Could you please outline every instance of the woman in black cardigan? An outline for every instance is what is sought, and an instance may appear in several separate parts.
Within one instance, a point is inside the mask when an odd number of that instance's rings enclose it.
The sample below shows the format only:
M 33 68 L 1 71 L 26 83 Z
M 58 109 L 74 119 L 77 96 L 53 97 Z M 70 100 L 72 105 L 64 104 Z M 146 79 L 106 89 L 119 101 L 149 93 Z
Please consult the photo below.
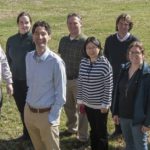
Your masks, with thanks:
M 144 61 L 144 50 L 143 46 L 141 42 L 136 41 L 132 43 L 129 47 L 128 51 L 128 55 L 129 63 L 123 65 L 120 74 L 117 85 L 116 85 L 114 97 L 113 112 L 113 118 L 115 123 L 117 124 L 121 124 L 121 128 L 123 132 L 123 135 L 125 139 L 126 146 L 126 150 L 148 150 L 147 137 L 147 133 L 150 129 L 150 68 Z

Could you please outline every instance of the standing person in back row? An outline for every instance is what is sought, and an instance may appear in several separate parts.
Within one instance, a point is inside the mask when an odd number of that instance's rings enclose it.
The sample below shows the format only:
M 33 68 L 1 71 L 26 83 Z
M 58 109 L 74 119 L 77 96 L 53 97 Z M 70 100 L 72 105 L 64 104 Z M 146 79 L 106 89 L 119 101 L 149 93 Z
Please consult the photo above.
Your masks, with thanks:
M 130 33 L 130 32 L 133 27 L 133 23 L 129 14 L 123 13 L 119 15 L 116 20 L 116 33 L 115 33 L 111 35 L 106 38 L 104 50 L 104 54 L 108 59 L 111 65 L 112 65 L 113 71 L 113 77 L 114 87 L 115 87 L 117 79 L 121 66 L 121 64 L 125 63 L 128 61 L 126 55 L 127 57 L 127 51 L 128 47 L 132 42 L 137 40 L 137 38 Z M 122 132 L 121 131 L 120 125 L 115 125 L 115 130 L 111 136 L 110 134 L 110 138 L 115 138 L 119 136 Z M 113 103 L 113 98 L 112 100 L 112 105 Z
M 78 111 L 76 98 L 77 92 L 77 81 L 79 70 L 79 66 L 83 53 L 83 49 L 85 41 L 87 37 L 83 34 L 81 30 L 82 24 L 82 20 L 81 16 L 75 13 L 72 13 L 67 15 L 67 26 L 69 31 L 69 35 L 65 36 L 60 40 L 58 52 L 60 54 L 66 65 L 67 83 L 67 96 L 66 103 L 64 106 L 65 111 L 67 116 L 67 124 L 66 124 L 68 129 L 60 134 L 60 136 L 70 136 L 74 134 L 78 134 L 77 138 L 78 138 L 80 144 L 79 145 L 85 144 L 88 139 L 88 123 L 87 118 L 85 113 L 82 113 Z
M 31 51 L 36 48 L 35 47 L 34 42 L 33 44 L 32 36 L 30 32 L 32 21 L 31 17 L 28 13 L 24 12 L 22 12 L 17 16 L 18 33 L 8 38 L 6 46 L 6 53 L 9 65 L 12 73 L 13 80 L 14 96 L 13 94 L 18 110 L 19 110 L 23 126 L 23 135 L 17 139 L 20 140 L 26 140 L 30 139 L 26 128 L 24 122 L 24 109 L 26 96 L 27 92 L 26 77 L 25 58 L 27 52 Z

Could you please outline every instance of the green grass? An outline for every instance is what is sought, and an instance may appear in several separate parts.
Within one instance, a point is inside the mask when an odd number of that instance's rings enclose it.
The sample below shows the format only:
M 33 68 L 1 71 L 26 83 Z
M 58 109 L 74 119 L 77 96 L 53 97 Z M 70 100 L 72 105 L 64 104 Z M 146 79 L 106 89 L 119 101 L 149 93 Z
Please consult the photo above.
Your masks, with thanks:
M 26 11 L 30 13 L 32 17 L 34 22 L 37 20 L 45 20 L 51 24 L 52 30 L 52 39 L 49 43 L 50 48 L 57 52 L 58 45 L 60 38 L 68 33 L 66 25 L 66 17 L 69 12 L 77 12 L 82 15 L 83 19 L 83 30 L 85 34 L 89 36 L 93 35 L 99 38 L 103 46 L 106 37 L 115 31 L 115 20 L 117 16 L 121 13 L 125 12 L 131 14 L 134 22 L 134 26 L 132 32 L 135 35 L 144 43 L 146 50 L 146 60 L 150 63 L 150 44 L 149 40 L 150 32 L 150 0 L 87 0 L 0 0 L 0 43 L 5 50 L 5 45 L 8 37 L 13 34 L 17 33 L 16 18 L 17 14 L 22 11 Z M 5 89 L 3 84 L 4 98 L 4 102 L 1 115 L 0 126 L 0 150 L 32 150 L 32 146 L 28 143 L 20 143 L 13 140 L 22 134 L 22 125 L 20 121 L 19 115 L 14 102 L 13 98 L 9 99 L 6 95 Z M 62 150 L 72 150 L 72 148 L 75 143 L 75 136 L 70 138 L 61 138 L 61 144 Z M 122 138 L 118 138 L 117 140 L 109 142 L 110 150 L 123 149 L 124 146 Z M 65 128 L 65 119 L 66 117 L 63 111 L 60 128 L 62 130 L 66 129 Z M 113 130 L 113 125 L 111 115 L 109 117 L 109 123 L 108 127 L 110 132 L 114 131 Z

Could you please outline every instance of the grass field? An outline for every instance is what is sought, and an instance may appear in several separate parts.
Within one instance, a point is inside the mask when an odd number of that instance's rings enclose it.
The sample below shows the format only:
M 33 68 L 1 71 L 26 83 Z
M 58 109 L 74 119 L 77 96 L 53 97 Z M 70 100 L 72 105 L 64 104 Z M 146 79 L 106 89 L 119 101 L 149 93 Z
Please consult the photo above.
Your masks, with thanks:
M 82 15 L 83 19 L 83 30 L 85 34 L 89 36 L 93 35 L 99 38 L 103 46 L 106 37 L 110 34 L 115 32 L 115 20 L 118 15 L 123 12 L 129 13 L 132 17 L 134 22 L 134 26 L 131 32 L 135 35 L 144 43 L 146 50 L 146 59 L 149 63 L 150 61 L 150 0 L 0 0 L 0 43 L 5 50 L 6 39 L 11 35 L 17 32 L 16 20 L 16 16 L 22 11 L 26 11 L 30 13 L 32 17 L 34 22 L 38 20 L 45 20 L 51 24 L 52 30 L 52 39 L 49 44 L 50 48 L 57 51 L 57 49 L 60 38 L 68 33 L 66 26 L 66 17 L 68 13 L 72 12 L 76 12 Z M 30 143 L 23 143 L 17 142 L 13 140 L 22 134 L 22 125 L 20 121 L 19 115 L 14 102 L 13 98 L 7 97 L 5 89 L 3 84 L 4 102 L 1 114 L 0 125 L 0 150 L 32 150 L 32 147 Z M 75 136 L 70 138 L 61 138 L 61 144 L 62 150 L 72 150 L 75 143 Z M 118 138 L 117 140 L 111 141 L 109 142 L 110 150 L 121 150 L 124 148 L 124 144 L 122 138 Z M 62 113 L 60 129 L 63 130 L 65 129 L 65 115 L 66 114 Z M 109 123 L 108 127 L 110 132 L 114 131 L 113 130 L 113 124 L 110 116 L 109 119 Z

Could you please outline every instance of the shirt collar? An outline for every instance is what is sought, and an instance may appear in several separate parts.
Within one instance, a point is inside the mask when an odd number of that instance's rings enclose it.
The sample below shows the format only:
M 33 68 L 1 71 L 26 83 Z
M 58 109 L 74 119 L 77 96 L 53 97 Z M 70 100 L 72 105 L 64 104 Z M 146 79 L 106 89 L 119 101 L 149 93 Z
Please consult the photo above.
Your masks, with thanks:
M 74 38 L 69 35 L 69 39 L 72 41 L 73 40 L 79 40 L 83 35 L 81 32 L 79 35 Z
M 34 53 L 33 57 L 36 61 L 37 62 L 39 63 L 46 60 L 49 55 L 49 51 L 50 51 L 48 47 L 47 47 L 44 53 L 40 56 L 37 55 L 36 50 Z
M 125 41 L 126 40 L 127 40 L 130 35 L 129 31 L 123 38 L 120 38 L 117 32 L 117 39 L 121 42 Z
M 32 33 L 28 32 L 24 34 L 22 34 L 18 32 L 18 35 L 22 38 L 24 38 L 30 35 Z

